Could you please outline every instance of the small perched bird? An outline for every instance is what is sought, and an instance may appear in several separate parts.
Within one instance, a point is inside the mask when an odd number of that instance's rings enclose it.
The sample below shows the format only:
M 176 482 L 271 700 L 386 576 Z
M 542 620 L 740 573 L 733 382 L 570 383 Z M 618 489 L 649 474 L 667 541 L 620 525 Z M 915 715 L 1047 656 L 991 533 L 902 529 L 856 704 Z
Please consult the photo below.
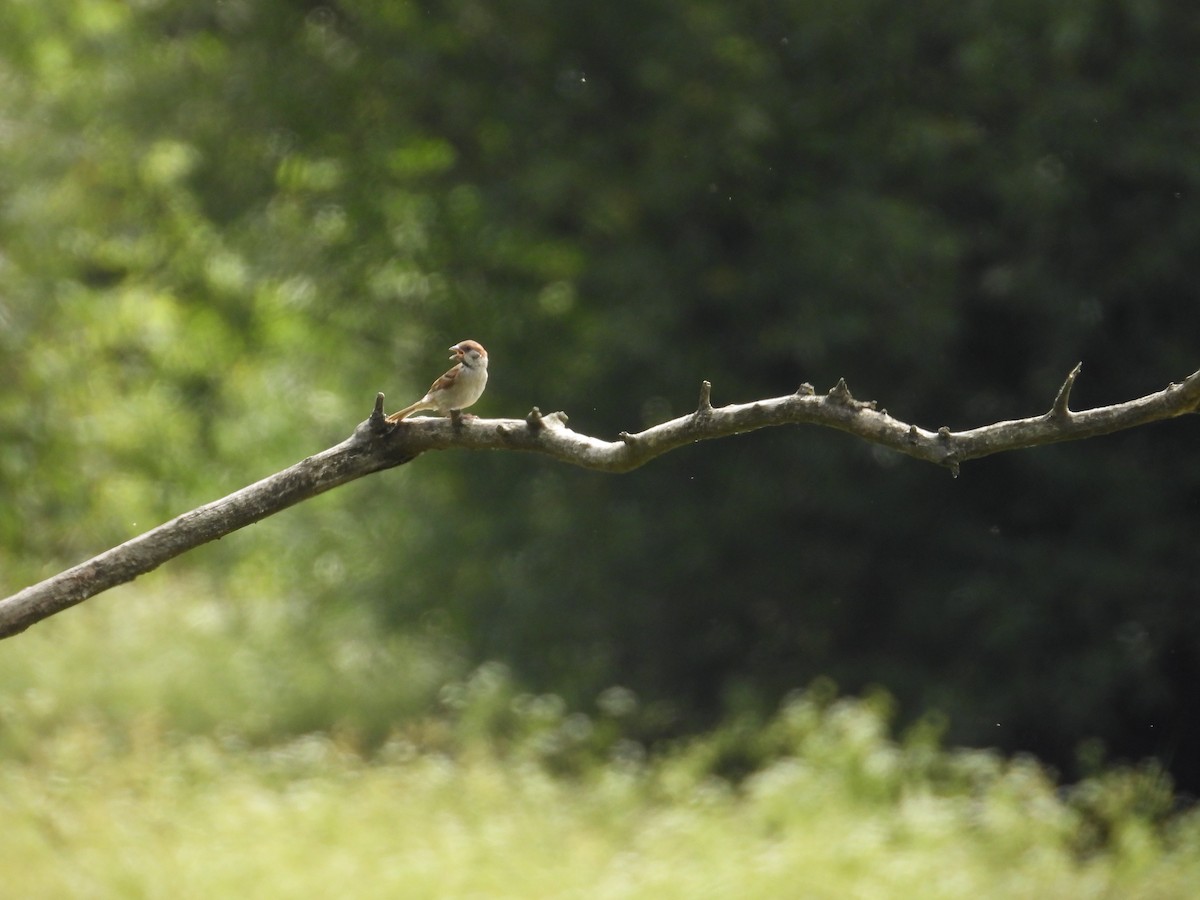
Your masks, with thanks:
M 474 404 L 484 392 L 488 378 L 488 355 L 486 349 L 475 340 L 465 340 L 449 348 L 453 352 L 449 359 L 457 360 L 457 364 L 435 381 L 422 399 L 386 418 L 387 423 L 395 423 L 418 411 L 435 410 L 443 415 L 462 410 Z

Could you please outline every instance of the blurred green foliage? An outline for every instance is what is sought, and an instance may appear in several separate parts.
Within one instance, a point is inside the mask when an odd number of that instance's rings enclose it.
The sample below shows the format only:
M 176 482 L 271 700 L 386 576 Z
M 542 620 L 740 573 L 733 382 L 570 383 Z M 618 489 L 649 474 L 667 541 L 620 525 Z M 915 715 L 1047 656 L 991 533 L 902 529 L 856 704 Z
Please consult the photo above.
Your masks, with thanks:
M 1033 759 L 943 747 L 938 722 L 929 719 L 895 739 L 889 697 L 840 698 L 827 680 L 794 692 L 763 720 L 733 719 L 717 730 L 650 750 L 634 737 L 644 701 L 628 688 L 612 686 L 580 708 L 555 695 L 528 693 L 500 663 L 467 670 L 459 659 L 375 631 L 363 620 L 333 622 L 326 611 L 272 597 L 226 598 L 198 578 L 159 574 L 32 630 L 0 653 L 0 811 L 7 838 L 0 845 L 6 892 L 21 897 L 309 897 L 315 884 L 335 881 L 348 897 L 440 896 L 751 897 L 805 896 L 1189 897 L 1200 874 L 1200 814 L 1172 814 L 1171 782 L 1157 766 L 1103 768 L 1066 790 Z M 382 735 L 363 731 L 363 714 L 389 706 L 396 725 Z
M 519 2 L 184 3 L 177 0 L 23 0 L 9 4 L 0 49 L 0 570 L 12 590 L 346 436 L 382 388 L 395 409 L 440 373 L 445 345 L 472 336 L 490 348 L 494 372 L 482 416 L 564 408 L 579 428 L 606 436 L 687 411 L 706 377 L 719 404 L 847 380 L 854 391 L 921 425 L 967 426 L 1045 409 L 1066 372 L 1082 358 L 1078 406 L 1126 400 L 1195 370 L 1200 319 L 1193 267 L 1200 256 L 1199 19 L 1187 6 L 1142 0 L 1032 3 L 653 3 L 588 6 Z M 577 703 L 618 682 L 642 697 L 641 737 L 671 736 L 735 715 L 766 715 L 788 691 L 826 673 L 851 690 L 880 683 L 895 695 L 906 721 L 934 708 L 949 714 L 951 740 L 1032 750 L 1069 769 L 1081 740 L 1098 735 L 1116 756 L 1156 755 L 1189 785 L 1200 784 L 1200 727 L 1191 698 L 1200 669 L 1197 423 L 1187 422 L 972 464 L 958 480 L 838 436 L 802 431 L 761 434 L 685 450 L 616 480 L 507 454 L 429 458 L 322 498 L 192 556 L 180 566 L 233 583 L 241 596 L 282 595 L 332 613 L 369 611 L 402 635 L 469 661 L 503 660 L 523 685 Z

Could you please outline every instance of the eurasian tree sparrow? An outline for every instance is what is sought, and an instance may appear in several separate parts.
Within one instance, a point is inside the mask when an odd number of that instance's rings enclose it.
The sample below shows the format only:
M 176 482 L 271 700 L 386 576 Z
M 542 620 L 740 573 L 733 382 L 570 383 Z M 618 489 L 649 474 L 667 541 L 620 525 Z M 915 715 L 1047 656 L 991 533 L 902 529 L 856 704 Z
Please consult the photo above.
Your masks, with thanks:
M 467 408 L 476 402 L 484 391 L 488 377 L 488 354 L 484 347 L 474 340 L 465 340 L 449 348 L 452 352 L 450 359 L 459 362 L 434 382 L 424 397 L 415 403 L 386 417 L 387 423 L 395 423 L 418 411 L 434 410 L 444 415 Z

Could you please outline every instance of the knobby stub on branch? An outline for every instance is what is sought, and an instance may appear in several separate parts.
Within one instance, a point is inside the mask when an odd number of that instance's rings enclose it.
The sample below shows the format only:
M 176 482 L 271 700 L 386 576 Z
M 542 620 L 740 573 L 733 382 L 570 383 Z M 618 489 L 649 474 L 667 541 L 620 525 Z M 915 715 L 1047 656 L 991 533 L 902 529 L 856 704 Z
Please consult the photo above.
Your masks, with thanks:
M 895 419 L 873 401 L 856 400 L 843 379 L 823 395 L 804 383 L 792 395 L 714 408 L 709 381 L 702 382 L 696 411 L 635 433 L 621 432 L 615 441 L 604 441 L 569 429 L 565 412 L 543 413 L 535 406 L 524 419 L 482 419 L 460 413 L 449 418 L 409 418 L 392 425 L 385 422 L 383 393 L 378 394 L 372 413 L 347 440 L 223 498 L 186 513 L 97 556 L 0 601 L 0 638 L 16 635 L 37 622 L 151 570 L 177 556 L 349 481 L 410 462 L 425 451 L 450 449 L 515 450 L 545 455 L 562 462 L 608 473 L 625 473 L 684 445 L 774 426 L 810 424 L 837 429 L 903 454 L 946 467 L 957 476 L 961 463 L 1002 452 L 1106 434 L 1200 411 L 1200 371 L 1151 395 L 1110 406 L 1075 412 L 1069 408 L 1070 393 L 1081 370 L 1078 364 L 1068 375 L 1046 413 L 957 432 L 944 426 L 932 431 Z

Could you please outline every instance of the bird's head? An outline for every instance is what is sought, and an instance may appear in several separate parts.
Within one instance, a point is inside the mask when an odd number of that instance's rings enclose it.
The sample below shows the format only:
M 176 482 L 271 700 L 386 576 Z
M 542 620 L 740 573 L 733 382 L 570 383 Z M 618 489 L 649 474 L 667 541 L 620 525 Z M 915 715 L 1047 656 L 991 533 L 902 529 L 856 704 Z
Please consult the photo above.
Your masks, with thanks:
M 475 340 L 464 340 L 449 348 L 452 354 L 449 358 L 471 368 L 481 366 L 486 367 L 488 356 L 486 349 Z

